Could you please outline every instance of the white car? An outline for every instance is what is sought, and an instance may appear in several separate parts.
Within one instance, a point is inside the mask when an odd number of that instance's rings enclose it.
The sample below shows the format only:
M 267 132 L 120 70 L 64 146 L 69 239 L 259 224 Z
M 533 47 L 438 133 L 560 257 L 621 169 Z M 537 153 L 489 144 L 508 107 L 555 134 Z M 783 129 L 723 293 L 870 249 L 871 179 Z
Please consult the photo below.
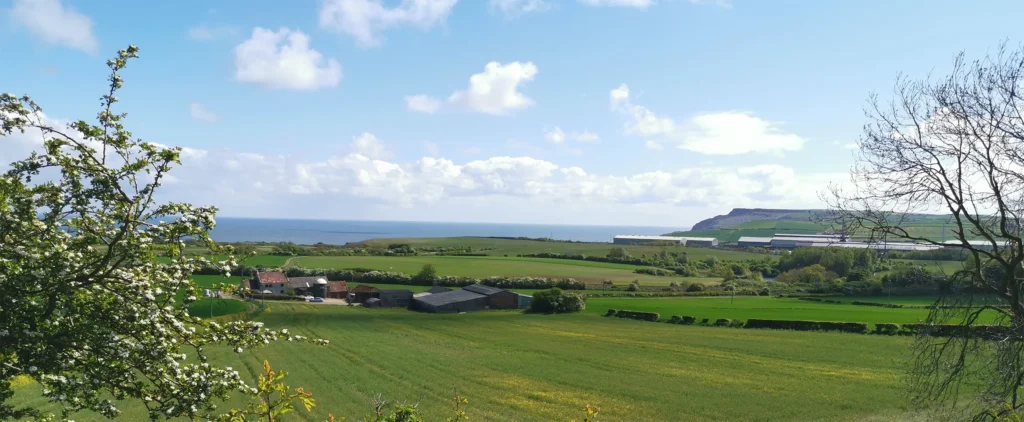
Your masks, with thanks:
M 304 296 L 304 298 L 307 302 L 312 300 L 314 297 L 315 296 L 308 295 L 306 296 Z

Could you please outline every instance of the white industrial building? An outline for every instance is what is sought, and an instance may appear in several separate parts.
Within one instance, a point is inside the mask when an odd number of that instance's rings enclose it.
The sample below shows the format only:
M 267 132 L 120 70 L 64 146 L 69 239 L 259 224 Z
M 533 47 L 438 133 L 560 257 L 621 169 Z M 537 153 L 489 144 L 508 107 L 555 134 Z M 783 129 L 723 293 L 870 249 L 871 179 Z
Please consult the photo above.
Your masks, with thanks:
M 655 242 L 669 242 L 685 246 L 717 247 L 719 243 L 716 238 L 706 237 L 688 237 L 666 236 L 630 235 L 618 235 L 613 238 L 613 243 L 623 245 L 633 245 L 650 243 Z

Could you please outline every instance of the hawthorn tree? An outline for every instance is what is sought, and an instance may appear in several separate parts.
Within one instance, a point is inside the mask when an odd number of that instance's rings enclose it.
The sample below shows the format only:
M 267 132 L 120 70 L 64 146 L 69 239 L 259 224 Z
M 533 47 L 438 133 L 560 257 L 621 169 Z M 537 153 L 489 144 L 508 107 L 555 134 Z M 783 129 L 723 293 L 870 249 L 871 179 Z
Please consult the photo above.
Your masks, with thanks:
M 926 407 L 948 409 L 950 416 L 981 420 L 997 419 L 1020 413 L 1024 405 L 1021 389 L 1024 384 L 1024 251 L 1021 220 L 1024 201 L 1024 49 L 1003 45 L 995 54 L 972 62 L 958 55 L 948 76 L 936 79 L 916 80 L 898 78 L 892 101 L 884 102 L 872 95 L 867 111 L 869 122 L 865 127 L 848 187 L 834 188 L 828 197 L 833 221 L 847 230 L 881 240 L 901 240 L 965 251 L 975 265 L 968 265 L 950 276 L 936 307 L 931 308 L 926 325 L 953 325 L 957 328 L 944 331 L 952 336 L 933 335 L 937 329 L 922 329 L 914 345 L 908 380 L 913 401 Z M 910 227 L 918 212 L 946 213 L 949 241 Z M 980 327 L 994 323 L 999 329 Z
M 216 263 L 183 254 L 186 240 L 208 245 L 211 255 L 231 253 L 209 239 L 217 208 L 158 202 L 156 194 L 171 169 L 179 163 L 180 148 L 169 148 L 135 139 L 123 125 L 126 116 L 112 110 L 123 82 L 120 72 L 139 51 L 132 45 L 107 62 L 110 68 L 109 91 L 103 95 L 97 125 L 78 120 L 64 128 L 49 126 L 40 107 L 27 96 L 0 95 L 0 134 L 6 136 L 16 132 L 40 133 L 45 139 L 42 149 L 15 163 L 0 178 L 0 420 L 27 417 L 48 418 L 37 409 L 16 407 L 11 403 L 13 379 L 27 377 L 42 385 L 42 394 L 58 406 L 61 418 L 70 418 L 76 411 L 91 410 L 110 418 L 120 415 L 116 400 L 131 400 L 143 403 L 151 418 L 244 419 L 245 411 L 221 411 L 216 404 L 234 394 L 259 397 L 261 390 L 243 381 L 235 370 L 210 363 L 205 352 L 212 345 L 228 345 L 237 353 L 278 339 L 315 341 L 263 327 L 260 322 L 242 321 L 219 323 L 193 317 L 175 298 L 183 298 L 186 305 L 196 300 L 201 291 L 191 279 L 192 271 L 213 264 L 227 273 L 236 263 L 233 257 Z M 168 256 L 170 261 L 157 262 L 156 255 Z

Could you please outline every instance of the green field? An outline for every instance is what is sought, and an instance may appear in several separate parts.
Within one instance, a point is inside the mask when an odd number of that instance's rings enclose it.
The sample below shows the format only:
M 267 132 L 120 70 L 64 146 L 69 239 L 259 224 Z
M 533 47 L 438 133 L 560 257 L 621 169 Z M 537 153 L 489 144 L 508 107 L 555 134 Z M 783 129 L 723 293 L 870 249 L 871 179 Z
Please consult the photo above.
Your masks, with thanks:
M 189 306 L 189 311 L 190 315 L 197 316 L 204 318 L 220 316 L 242 312 L 247 309 L 246 303 L 235 299 L 203 298 L 193 303 Z
M 895 262 L 917 265 L 921 266 L 929 271 L 950 275 L 965 268 L 966 261 L 945 261 L 923 260 L 895 260 Z
M 465 246 L 472 247 L 475 253 L 485 253 L 492 256 L 509 256 L 544 253 L 581 254 L 591 256 L 606 256 L 612 247 L 623 247 L 633 256 L 658 253 L 663 249 L 672 252 L 685 252 L 690 259 L 703 259 L 709 256 L 715 256 L 723 260 L 763 259 L 767 255 L 721 249 L 709 248 L 670 246 L 616 245 L 609 243 L 583 243 L 505 239 L 477 237 L 451 237 L 447 238 L 411 238 L 375 239 L 361 242 L 366 245 L 376 247 L 386 247 L 390 244 L 408 244 L 414 248 L 433 247 L 454 247 Z
M 587 283 L 600 283 L 607 279 L 622 285 L 639 279 L 643 285 L 658 285 L 667 286 L 673 281 L 687 284 L 695 282 L 714 283 L 717 279 L 654 276 L 634 273 L 633 270 L 641 267 L 624 264 L 558 259 L 502 257 L 448 256 L 413 256 L 391 257 L 361 256 L 326 256 L 322 257 L 297 257 L 292 260 L 295 265 L 308 268 L 362 268 L 415 274 L 426 264 L 432 264 L 439 275 L 471 277 L 481 278 L 491 276 L 524 276 L 558 278 L 572 278 Z
M 241 264 L 248 266 L 275 267 L 279 267 L 284 265 L 289 257 L 284 256 L 266 255 L 257 255 L 253 256 L 245 257 L 244 260 L 238 257 L 235 258 L 239 260 Z M 226 259 L 226 256 L 218 256 L 209 257 L 210 260 L 215 262 Z M 169 262 L 171 258 L 165 257 L 156 257 L 156 262 Z
M 685 316 L 693 316 L 699 319 L 708 318 L 712 320 L 723 318 L 747 320 L 751 318 L 793 320 L 804 320 L 879 323 L 915 323 L 926 318 L 928 311 L 924 309 L 899 309 L 841 304 L 831 304 L 806 301 L 790 298 L 748 297 L 736 297 L 734 301 L 728 297 L 634 298 L 594 298 L 587 299 L 587 313 L 602 314 L 609 309 L 658 312 L 664 320 L 674 315 Z M 886 298 L 858 298 L 865 301 L 885 302 Z M 857 300 L 857 298 L 834 298 L 843 301 Z
M 450 415 L 447 403 L 454 385 L 469 401 L 467 412 L 473 421 L 512 420 L 526 421 L 582 419 L 582 409 L 587 403 L 601 407 L 601 421 L 758 420 L 910 420 L 918 416 L 906 411 L 900 375 L 908 340 L 898 337 L 683 326 L 607 318 L 586 314 L 563 316 L 526 315 L 513 312 L 485 312 L 462 315 L 431 315 L 406 311 L 280 303 L 259 317 L 271 327 L 288 327 L 300 334 L 331 340 L 328 347 L 282 342 L 239 355 L 220 350 L 212 352 L 215 362 L 236 367 L 246 378 L 258 371 L 264 358 L 288 374 L 287 383 L 312 390 L 319 404 L 313 418 L 293 416 L 288 420 L 322 420 L 329 413 L 356 421 L 370 411 L 369 398 L 379 392 L 391 400 L 418 404 L 428 420 L 442 420 Z M 145 417 L 139 406 L 122 406 L 125 420 L 141 420 Z M 38 386 L 19 386 L 21 393 L 38 391 Z M 43 407 L 43 400 L 21 402 Z M 76 420 L 98 420 L 84 415 L 77 415 Z

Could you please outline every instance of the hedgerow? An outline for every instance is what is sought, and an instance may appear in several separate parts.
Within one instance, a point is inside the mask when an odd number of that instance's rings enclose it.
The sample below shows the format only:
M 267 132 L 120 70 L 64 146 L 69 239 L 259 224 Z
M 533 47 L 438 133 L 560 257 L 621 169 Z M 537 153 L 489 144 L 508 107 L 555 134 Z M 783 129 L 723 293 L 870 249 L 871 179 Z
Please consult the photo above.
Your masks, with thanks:
M 754 329 L 777 329 L 801 331 L 836 331 L 852 333 L 865 333 L 869 330 L 867 323 L 845 322 L 832 322 L 812 321 L 790 320 L 779 320 L 749 319 L 746 323 L 743 328 Z

